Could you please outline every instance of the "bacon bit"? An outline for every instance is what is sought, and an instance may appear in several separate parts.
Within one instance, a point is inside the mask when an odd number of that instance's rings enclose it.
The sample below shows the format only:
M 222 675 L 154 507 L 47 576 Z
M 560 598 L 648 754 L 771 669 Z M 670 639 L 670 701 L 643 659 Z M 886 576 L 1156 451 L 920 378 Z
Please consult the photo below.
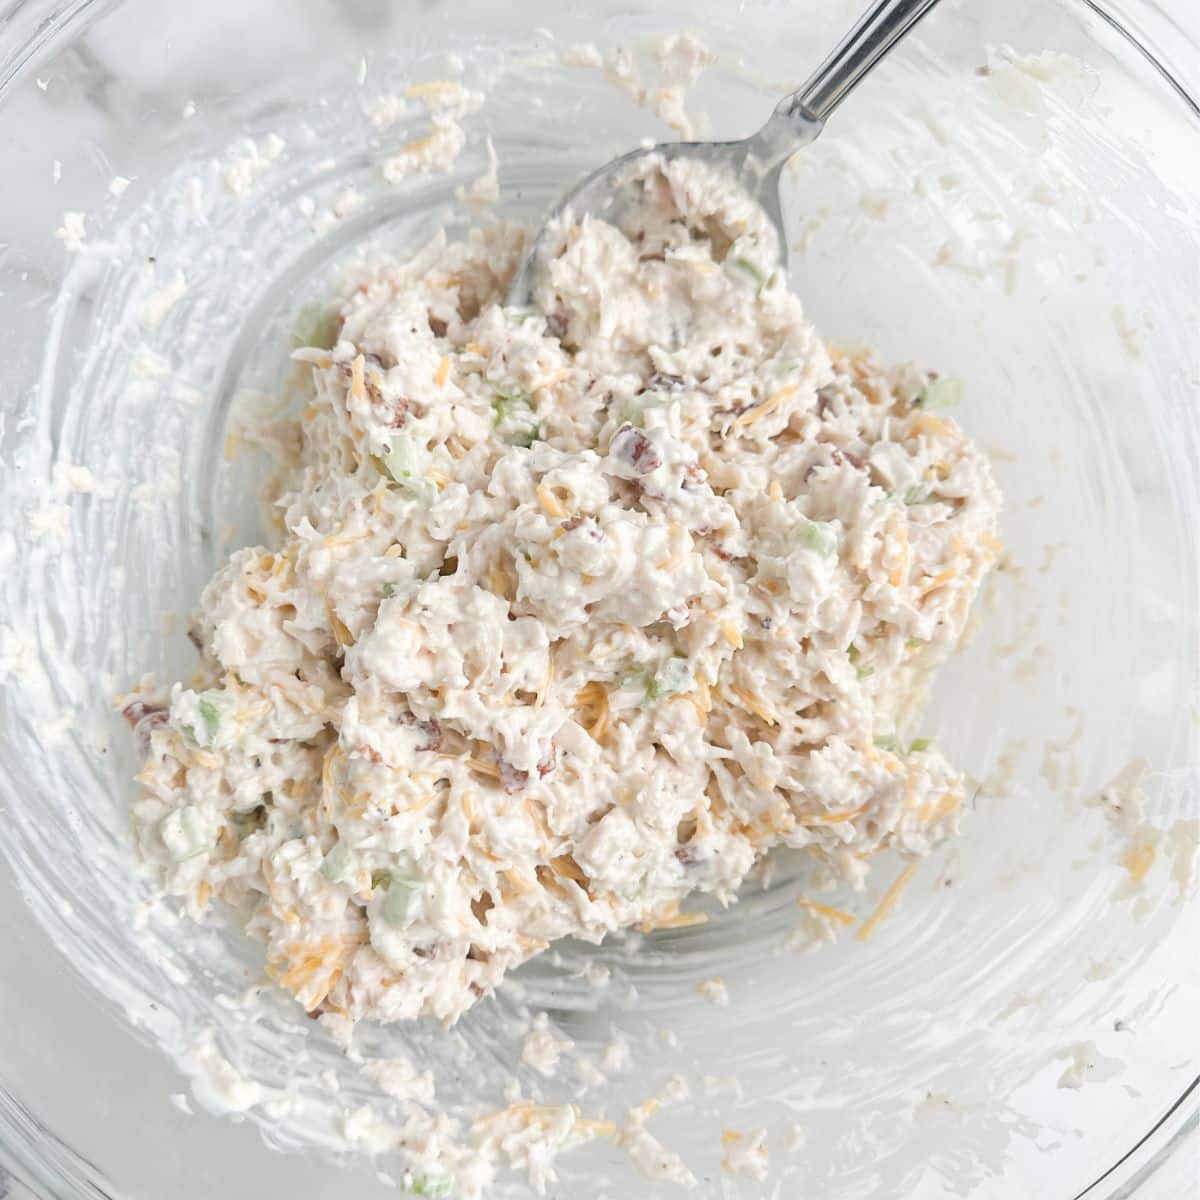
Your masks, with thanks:
M 443 737 L 442 728 L 436 718 L 425 720 L 419 719 L 409 710 L 396 715 L 395 720 L 404 727 L 415 729 L 424 735 L 426 742 L 419 748 L 425 751 L 434 752 L 440 749 Z
M 385 423 L 389 428 L 397 430 L 401 429 L 406 425 L 408 417 L 414 406 L 405 398 L 400 397 L 386 401 L 386 408 Z M 383 403 L 383 397 L 380 393 L 379 402 Z
M 546 316 L 545 320 L 547 331 L 553 337 L 561 342 L 565 338 L 568 328 L 567 318 L 561 312 L 555 312 Z
M 161 723 L 167 719 L 168 711 L 166 706 L 151 704 L 138 700 L 129 703 L 121 709 L 122 715 L 132 728 L 136 728 L 143 720 L 153 720 L 156 724 Z
M 707 539 L 714 554 L 723 562 L 731 562 L 735 557 L 733 553 L 724 547 L 723 543 L 710 536 Z
M 917 869 L 918 863 L 914 862 L 906 866 L 884 895 L 879 904 L 859 929 L 856 935 L 857 940 L 864 941 L 868 939 L 877 927 L 887 916 L 895 906 Z
M 507 793 L 513 794 L 524 789 L 528 785 L 529 773 L 524 770 L 518 770 L 502 758 L 498 758 L 498 777 Z
M 862 471 L 868 469 L 864 459 L 854 453 L 834 446 L 831 450 L 831 459 L 835 466 L 841 466 L 848 462 L 855 470 Z
M 806 910 L 814 912 L 845 925 L 852 925 L 856 919 L 853 915 L 843 910 L 815 902 L 802 899 L 797 899 L 798 906 Z
M 662 372 L 654 372 L 647 381 L 644 390 L 648 391 L 673 392 L 683 389 L 686 385 L 685 379 L 679 375 Z
M 632 466 L 638 475 L 646 475 L 662 466 L 662 456 L 652 441 L 641 431 L 630 425 L 621 428 L 613 439 L 612 452 L 616 457 Z
M 551 742 L 547 751 L 539 761 L 537 765 L 538 773 L 540 777 L 544 777 L 551 773 L 555 768 L 557 764 L 557 748 L 555 744 Z
M 545 483 L 537 485 L 535 491 L 539 504 L 550 517 L 561 520 L 567 518 L 569 514 L 555 494 Z
M 432 314 L 428 314 L 428 323 L 431 331 L 435 337 L 440 338 L 446 335 L 448 327 L 445 320 Z
M 122 714 L 134 731 L 136 745 L 140 754 L 144 757 L 149 749 L 151 732 L 156 728 L 166 723 L 169 717 L 169 710 L 164 706 L 148 704 L 142 701 L 133 701 L 121 710 Z

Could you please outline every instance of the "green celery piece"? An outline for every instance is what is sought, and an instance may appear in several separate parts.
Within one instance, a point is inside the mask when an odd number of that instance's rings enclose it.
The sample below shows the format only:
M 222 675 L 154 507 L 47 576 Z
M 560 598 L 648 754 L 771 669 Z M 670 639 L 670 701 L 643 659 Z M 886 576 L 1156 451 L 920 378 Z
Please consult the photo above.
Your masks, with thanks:
M 337 313 L 326 311 L 321 305 L 315 304 L 304 305 L 298 314 L 292 332 L 292 342 L 297 347 L 312 347 L 329 350 L 336 344 L 340 328 Z
M 799 529 L 800 539 L 803 545 L 823 557 L 831 557 L 837 553 L 839 542 L 836 530 L 828 523 L 805 519 Z
M 760 293 L 766 285 L 767 281 L 760 269 L 754 263 L 743 257 L 739 256 L 732 259 L 732 264 L 738 268 L 753 281 L 756 287 L 756 292 Z
M 652 673 L 648 669 L 645 674 L 645 691 L 648 699 L 655 700 L 678 694 L 689 689 L 695 679 L 691 665 L 685 657 L 676 654 L 665 662 Z
M 932 379 L 924 385 L 913 405 L 929 411 L 956 407 L 961 401 L 963 389 L 962 381 L 955 376 Z
M 430 1198 L 444 1198 L 452 1194 L 454 1185 L 452 1178 L 446 1175 L 437 1175 L 420 1173 L 412 1175 L 411 1180 L 405 1180 L 405 1190 L 415 1195 Z

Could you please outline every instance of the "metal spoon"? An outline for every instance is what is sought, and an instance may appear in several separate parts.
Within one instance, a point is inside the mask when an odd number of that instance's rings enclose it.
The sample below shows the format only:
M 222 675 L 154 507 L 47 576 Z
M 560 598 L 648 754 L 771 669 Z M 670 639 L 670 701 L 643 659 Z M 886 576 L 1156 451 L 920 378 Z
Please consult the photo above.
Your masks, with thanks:
M 779 195 L 779 179 L 784 166 L 794 153 L 817 138 L 829 115 L 857 84 L 939 0 L 877 0 L 800 89 L 781 100 L 764 126 L 749 138 L 728 142 L 668 142 L 620 156 L 586 177 L 561 200 L 539 232 L 509 289 L 506 303 L 513 307 L 530 305 L 535 268 L 546 241 L 548 224 L 568 209 L 576 220 L 586 215 L 612 214 L 621 193 L 620 185 L 638 159 L 655 154 L 666 160 L 688 157 L 730 166 L 746 190 L 756 197 L 778 231 L 781 258 L 787 258 Z

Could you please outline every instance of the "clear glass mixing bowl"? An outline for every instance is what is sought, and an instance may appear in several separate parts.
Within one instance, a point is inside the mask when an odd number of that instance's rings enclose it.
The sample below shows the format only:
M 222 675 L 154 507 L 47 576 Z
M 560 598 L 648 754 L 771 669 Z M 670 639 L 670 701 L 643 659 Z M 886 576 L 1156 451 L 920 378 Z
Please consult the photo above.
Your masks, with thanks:
M 562 949 L 536 962 L 450 1033 L 423 1025 L 364 1033 L 365 1045 L 431 1066 L 440 1104 L 461 1119 L 499 1105 L 515 1072 L 525 1093 L 613 1118 L 679 1075 L 690 1092 L 646 1126 L 691 1168 L 702 1196 L 862 1198 L 1181 1196 L 1195 1177 L 1198 978 L 1197 517 L 1200 512 L 1200 140 L 1198 35 L 1149 3 L 1066 0 L 948 1 L 845 107 L 788 180 L 793 283 L 825 334 L 958 373 L 967 383 L 961 423 L 990 450 L 1007 499 L 1005 564 L 988 589 L 971 642 L 939 680 L 927 726 L 981 783 L 958 841 L 924 861 L 896 909 L 867 942 L 848 933 L 822 948 L 798 863 L 784 861 L 705 927 Z M 254 455 L 222 452 L 244 393 L 278 387 L 296 314 L 346 252 L 371 237 L 398 248 L 467 222 L 453 190 L 481 173 L 490 136 L 500 157 L 501 213 L 533 218 L 571 176 L 665 127 L 593 68 L 562 65 L 563 50 L 580 40 L 633 49 L 687 26 L 718 52 L 689 101 L 707 134 L 743 136 L 828 47 L 861 2 L 524 4 L 519 10 L 476 2 L 7 0 L 0 4 L 0 926 L 0 1196 L 129 1197 L 391 1196 L 404 1164 L 339 1147 L 346 1113 L 385 1099 L 292 1004 L 244 1005 L 259 972 L 253 949 L 215 922 L 196 931 L 152 908 L 124 838 L 134 753 L 111 698 L 148 670 L 176 678 L 191 669 L 182 616 L 229 547 L 259 537 Z M 386 185 L 377 164 L 426 130 L 420 107 L 401 104 L 393 124 L 368 119 L 380 96 L 454 72 L 489 95 L 451 172 Z M 571 1070 L 545 1081 L 518 1063 L 522 1009 L 545 1010 L 579 1057 L 597 1058 L 615 1031 L 629 1038 L 633 1065 L 583 1094 Z M 550 1195 L 667 1196 L 676 1188 L 638 1175 L 624 1151 L 603 1139 L 563 1154 Z M 215 1091 L 195 1052 L 204 1040 L 273 1100 L 215 1117 L 186 1102 L 191 1071 L 202 1102 Z M 771 1158 L 765 1182 L 722 1169 L 722 1131 L 764 1130 Z M 880 863 L 864 896 L 822 897 L 868 913 L 899 869 Z M 696 984 L 722 976 L 730 1006 L 713 1007 Z M 524 1177 L 508 1173 L 487 1194 L 528 1195 Z

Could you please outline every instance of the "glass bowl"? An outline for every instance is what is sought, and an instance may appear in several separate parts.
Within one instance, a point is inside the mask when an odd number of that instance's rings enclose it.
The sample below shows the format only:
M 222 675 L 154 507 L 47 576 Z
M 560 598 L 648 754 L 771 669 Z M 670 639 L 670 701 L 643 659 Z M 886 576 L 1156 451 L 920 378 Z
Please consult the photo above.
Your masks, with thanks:
M 642 1148 L 601 1136 L 557 1156 L 550 1195 L 666 1196 L 681 1188 L 652 1174 L 677 1160 L 705 1197 L 1150 1197 L 1193 1175 L 1198 1115 L 1197 696 L 1200 330 L 1199 35 L 1147 2 L 945 3 L 851 100 L 789 173 L 786 199 L 793 283 L 823 333 L 962 376 L 964 428 L 989 450 L 1006 497 L 1005 557 L 982 599 L 968 644 L 939 678 L 925 725 L 978 783 L 960 838 L 927 858 L 869 940 L 854 936 L 901 869 L 881 861 L 862 895 L 821 896 L 855 916 L 847 930 L 813 912 L 802 862 L 779 857 L 703 927 L 555 948 L 449 1031 L 426 1023 L 361 1031 L 356 1054 L 407 1058 L 432 1074 L 445 1139 L 471 1142 L 473 1119 L 520 1094 L 601 1122 L 657 1096 Z M 126 839 L 135 754 L 113 698 L 147 672 L 178 679 L 191 671 L 185 614 L 228 549 L 264 536 L 255 496 L 263 463 L 240 445 L 241 413 L 282 386 L 295 319 L 350 253 L 370 241 L 401 250 L 474 221 L 454 193 L 486 170 L 489 137 L 500 160 L 500 214 L 532 221 L 572 177 L 666 126 L 570 47 L 624 48 L 653 76 L 653 43 L 687 26 L 717 54 L 687 99 L 706 136 L 745 135 L 843 32 L 860 3 L 531 3 L 514 12 L 475 2 L 12 0 L 0 6 L 0 279 L 0 853 L 0 1191 L 59 1197 L 393 1196 L 428 1147 L 395 1147 L 383 1123 L 400 1105 L 262 979 L 254 948 L 215 919 L 199 926 L 153 903 Z M 427 131 L 404 86 L 452 76 L 488 94 L 450 171 L 387 183 L 378 164 Z M 551 1079 L 519 1062 L 530 1012 L 573 1045 Z M 729 1168 L 760 1133 L 769 1155 L 764 1179 Z M 538 1181 L 504 1167 L 485 1194 L 527 1196 Z M 697 988 L 719 976 L 730 1000 L 719 1008 Z

